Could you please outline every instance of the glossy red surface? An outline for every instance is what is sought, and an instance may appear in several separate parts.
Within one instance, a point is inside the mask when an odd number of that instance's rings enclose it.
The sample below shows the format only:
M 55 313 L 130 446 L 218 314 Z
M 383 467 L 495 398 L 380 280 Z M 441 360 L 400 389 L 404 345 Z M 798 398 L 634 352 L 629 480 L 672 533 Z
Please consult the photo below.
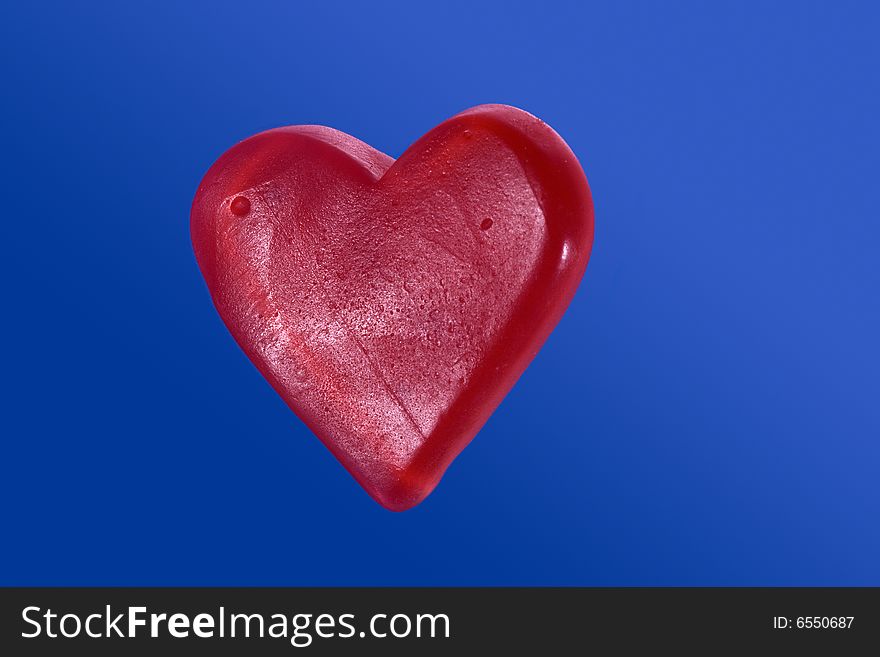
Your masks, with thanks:
M 434 489 L 448 465 L 471 440 L 529 364 L 567 307 L 583 274 L 592 244 L 593 210 L 587 179 L 572 152 L 552 128 L 525 112 L 508 106 L 488 105 L 470 109 L 442 123 L 411 146 L 397 161 L 348 135 L 326 127 L 294 126 L 263 132 L 232 147 L 211 167 L 200 185 L 192 207 L 191 232 L 196 256 L 217 310 L 242 349 L 292 409 L 378 502 L 392 510 L 410 509 Z

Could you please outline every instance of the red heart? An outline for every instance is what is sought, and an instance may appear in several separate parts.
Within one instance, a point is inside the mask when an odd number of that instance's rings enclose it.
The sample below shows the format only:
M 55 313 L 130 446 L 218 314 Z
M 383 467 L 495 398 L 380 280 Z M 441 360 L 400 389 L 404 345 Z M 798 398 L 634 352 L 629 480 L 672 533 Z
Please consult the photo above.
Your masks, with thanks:
M 397 161 L 344 133 L 320 126 L 295 126 L 266 131 L 235 145 L 210 168 L 197 191 L 191 214 L 191 234 L 197 260 L 217 309 L 238 344 L 286 402 L 378 502 L 392 510 L 410 509 L 432 491 L 450 463 L 477 433 L 541 347 L 569 303 L 584 272 L 592 245 L 593 211 L 587 180 L 573 153 L 549 126 L 526 112 L 508 106 L 486 105 L 465 111 L 439 125 L 412 145 Z

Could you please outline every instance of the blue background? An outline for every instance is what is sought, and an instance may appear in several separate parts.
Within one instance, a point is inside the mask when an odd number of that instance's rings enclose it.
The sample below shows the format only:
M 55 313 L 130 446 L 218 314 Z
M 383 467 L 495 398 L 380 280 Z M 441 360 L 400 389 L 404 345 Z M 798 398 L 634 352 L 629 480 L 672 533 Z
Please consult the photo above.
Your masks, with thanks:
M 444 3 L 440 4 L 226 3 L 213 1 L 134 8 L 124 3 L 16 3 L 6 9 L 2 28 L 3 400 L 0 476 L 0 584 L 233 584 L 880 585 L 880 264 L 879 10 L 850 3 Z M 593 187 L 598 222 L 593 257 L 573 305 L 529 370 L 431 497 L 414 511 L 394 515 L 375 505 L 293 415 L 235 346 L 211 304 L 188 242 L 188 210 L 198 182 L 213 160 L 235 142 L 258 131 L 285 124 L 320 123 L 342 129 L 397 157 L 420 134 L 462 109 L 484 102 L 512 103 L 555 126 L 579 156 Z

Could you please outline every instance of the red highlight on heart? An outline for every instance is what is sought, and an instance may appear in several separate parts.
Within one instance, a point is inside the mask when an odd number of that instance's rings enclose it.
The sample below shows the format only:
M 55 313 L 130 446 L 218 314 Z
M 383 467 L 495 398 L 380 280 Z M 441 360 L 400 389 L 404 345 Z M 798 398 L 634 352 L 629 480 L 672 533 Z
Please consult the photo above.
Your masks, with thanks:
M 373 498 L 390 510 L 401 511 L 420 503 L 435 487 L 449 464 L 470 442 L 537 353 L 570 302 L 587 265 L 593 237 L 593 208 L 587 180 L 572 151 L 549 126 L 526 112 L 509 106 L 485 105 L 462 112 L 429 131 L 396 160 L 348 135 L 324 126 L 293 126 L 262 132 L 230 148 L 207 172 L 193 201 L 190 232 L 196 257 L 218 312 L 239 345 L 273 387 Z

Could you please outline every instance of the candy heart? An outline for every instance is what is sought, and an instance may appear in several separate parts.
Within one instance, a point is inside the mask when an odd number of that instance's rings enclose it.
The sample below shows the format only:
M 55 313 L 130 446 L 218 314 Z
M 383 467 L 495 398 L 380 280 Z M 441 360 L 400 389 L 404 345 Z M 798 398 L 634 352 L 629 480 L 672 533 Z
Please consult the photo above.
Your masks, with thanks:
M 218 312 L 241 348 L 287 403 L 377 502 L 394 511 L 411 508 L 431 492 L 452 460 L 469 443 L 531 361 L 567 307 L 584 272 L 592 245 L 593 211 L 587 180 L 573 153 L 551 128 L 526 112 L 508 106 L 485 105 L 455 115 L 419 139 L 397 161 L 344 133 L 320 126 L 294 126 L 263 132 L 232 147 L 209 169 L 197 192 L 191 212 L 191 234 L 196 256 Z

